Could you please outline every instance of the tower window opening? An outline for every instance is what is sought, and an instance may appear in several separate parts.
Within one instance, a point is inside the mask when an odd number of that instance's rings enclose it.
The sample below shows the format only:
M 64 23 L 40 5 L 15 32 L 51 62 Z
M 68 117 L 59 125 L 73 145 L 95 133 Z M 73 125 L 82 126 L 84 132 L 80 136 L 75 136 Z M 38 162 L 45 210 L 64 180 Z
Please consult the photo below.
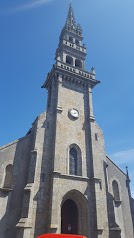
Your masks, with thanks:
M 119 187 L 117 181 L 114 180 L 112 183 L 113 193 L 114 198 L 117 202 L 119 200 L 120 201 Z
M 77 153 L 76 149 L 72 147 L 70 150 L 69 155 L 69 174 L 73 175 L 77 175 Z
M 76 59 L 75 62 L 75 66 L 79 68 L 82 68 L 82 62 L 78 59 Z
M 76 45 L 79 45 L 80 43 L 78 39 L 75 40 Z
M 69 41 L 72 42 L 73 42 L 73 37 L 69 36 Z
M 95 133 L 95 140 L 98 141 L 98 135 L 99 134 Z
M 70 144 L 69 153 L 69 174 L 72 175 L 82 176 L 82 157 L 81 150 L 78 145 L 74 144 L 72 144 L 71 146 Z
M 73 58 L 69 56 L 66 56 L 66 63 L 72 65 L 73 65 Z

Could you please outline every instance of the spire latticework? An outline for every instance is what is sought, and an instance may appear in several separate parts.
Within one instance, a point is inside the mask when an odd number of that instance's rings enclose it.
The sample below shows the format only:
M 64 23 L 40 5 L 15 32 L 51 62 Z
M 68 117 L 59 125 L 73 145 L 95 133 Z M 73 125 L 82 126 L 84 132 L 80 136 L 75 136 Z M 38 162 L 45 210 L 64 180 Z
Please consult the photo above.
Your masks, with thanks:
M 67 18 L 66 23 L 67 26 L 72 26 L 70 27 L 76 28 L 76 24 L 74 15 L 73 10 L 71 2 L 70 5 Z
M 73 67 L 84 69 L 86 53 L 86 49 L 85 44 L 83 44 L 82 28 L 81 28 L 80 24 L 76 24 L 72 4 L 70 3 L 66 21 L 64 26 L 61 32 L 59 40 L 59 44 L 57 49 L 55 58 L 57 62 L 62 62 L 68 65 L 70 64 Z
M 80 35 L 82 35 L 82 29 L 79 23 L 77 26 L 76 23 L 73 10 L 72 4 L 70 3 L 68 14 L 65 26 L 68 30 L 73 31 L 77 34 Z

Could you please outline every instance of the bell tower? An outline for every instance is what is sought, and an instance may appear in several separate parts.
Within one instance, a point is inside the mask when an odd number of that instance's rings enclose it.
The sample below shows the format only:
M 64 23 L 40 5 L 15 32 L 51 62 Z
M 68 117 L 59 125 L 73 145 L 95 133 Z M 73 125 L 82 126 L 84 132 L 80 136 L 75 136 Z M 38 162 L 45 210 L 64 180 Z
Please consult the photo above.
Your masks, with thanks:
M 49 206 L 50 211 L 51 209 L 50 221 L 47 232 L 58 233 L 70 233 L 86 235 L 89 238 L 93 237 L 97 238 L 100 233 L 104 237 L 108 237 L 108 226 L 106 206 L 106 196 L 104 188 L 105 180 L 103 170 L 103 161 L 105 157 L 105 153 L 103 145 L 103 135 L 95 120 L 93 113 L 92 98 L 92 90 L 99 82 L 95 77 L 95 72 L 93 67 L 90 72 L 85 69 L 86 47 L 83 43 L 82 29 L 80 24 L 76 24 L 73 11 L 72 4 L 70 4 L 67 19 L 60 35 L 59 44 L 55 56 L 55 62 L 43 86 L 48 90 L 48 99 L 46 117 L 48 127 L 47 132 L 48 143 L 51 147 L 46 153 L 48 164 L 51 164 L 48 169 L 49 173 L 51 192 Z M 99 211 L 99 205 L 101 202 L 101 211 L 106 211 L 102 221 L 101 217 L 102 215 Z M 72 218 L 72 210 L 77 215 L 76 219 Z M 105 231 L 103 231 L 105 226 Z
M 86 156 L 86 153 L 88 153 L 91 146 L 90 129 L 90 123 L 96 121 L 93 114 L 92 97 L 92 89 L 100 82 L 95 79 L 95 71 L 93 67 L 90 72 L 85 69 L 86 47 L 83 42 L 82 31 L 80 24 L 76 24 L 73 11 L 72 4 L 70 4 L 67 19 L 65 25 L 62 30 L 60 35 L 58 47 L 56 51 L 55 58 L 56 61 L 47 77 L 46 81 L 42 87 L 46 88 L 48 91 L 47 116 L 50 125 L 51 121 L 52 123 L 51 129 L 54 128 L 52 134 L 55 133 L 55 143 L 53 139 L 55 152 L 54 153 L 54 171 L 65 173 L 69 173 L 68 152 L 64 152 L 73 144 L 79 147 L 81 147 L 76 144 L 82 143 L 84 147 L 89 143 L 88 148 L 84 153 L 85 153 L 85 159 L 81 160 L 80 164 L 77 162 L 78 168 L 81 164 L 81 169 L 77 169 L 83 171 L 81 174 L 85 176 L 92 177 L 93 175 L 92 160 L 90 155 Z M 84 140 L 87 132 L 88 139 Z M 65 160 L 63 160 L 63 152 L 64 154 Z M 80 154 L 82 150 L 79 148 Z M 90 165 L 87 169 L 87 164 Z
M 99 83 L 100 82 L 95 79 L 95 71 L 93 67 L 92 67 L 90 72 L 85 69 L 86 47 L 84 43 L 83 42 L 82 29 L 80 25 L 81 24 L 76 24 L 72 6 L 71 2 L 70 4 L 68 14 L 65 25 L 62 30 L 59 39 L 59 43 L 58 47 L 56 51 L 55 58 L 56 63 L 54 64 L 52 69 L 50 73 L 48 73 L 48 76 L 43 86 L 42 87 L 46 88 L 48 91 L 48 108 L 50 105 L 51 97 L 52 83 L 52 79 L 54 75 L 57 77 L 56 74 L 59 75 L 63 73 L 64 73 L 62 80 L 73 82 L 77 82 L 76 89 L 78 84 L 84 87 L 89 86 L 86 88 L 90 89 L 90 116 L 94 120 L 93 110 L 92 103 L 92 89 L 93 89 L 95 85 Z M 55 82 L 56 84 L 56 79 Z
M 58 48 L 56 52 L 56 60 L 60 60 L 64 63 L 66 63 L 78 68 L 84 69 L 85 67 L 84 65 L 86 53 L 86 48 L 84 44 L 82 42 L 83 39 L 82 34 L 82 29 L 80 25 L 78 23 L 76 26 L 76 24 L 72 7 L 71 3 L 70 5 L 69 10 L 66 22 L 64 27 L 62 31 L 60 36 L 60 40 Z
M 130 194 L 128 173 L 126 174 L 114 163 L 106 156 L 104 142 L 104 137 L 102 131 L 96 122 L 93 112 L 92 99 L 92 91 L 99 82 L 96 78 L 94 68 L 89 71 L 85 68 L 86 52 L 86 47 L 83 43 L 82 29 L 75 21 L 72 4 L 70 4 L 66 22 L 60 34 L 59 43 L 55 56 L 55 62 L 42 87 L 48 91 L 48 98 L 46 111 L 40 114 L 32 124 L 32 127 L 24 137 L 1 147 L 0 150 L 0 238 L 32 238 L 43 237 L 39 235 L 50 233 L 73 234 L 85 236 L 88 238 L 133 238 L 133 224 L 134 202 Z

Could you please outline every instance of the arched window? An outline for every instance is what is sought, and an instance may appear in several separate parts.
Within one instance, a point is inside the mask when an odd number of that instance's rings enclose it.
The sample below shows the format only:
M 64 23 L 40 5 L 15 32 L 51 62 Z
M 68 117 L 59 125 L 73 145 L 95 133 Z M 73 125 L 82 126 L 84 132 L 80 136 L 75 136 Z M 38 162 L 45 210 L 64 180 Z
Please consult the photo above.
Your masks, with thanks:
M 75 62 L 75 66 L 79 68 L 82 68 L 82 62 L 80 60 L 76 59 Z
M 82 176 L 82 162 L 81 151 L 78 145 L 74 144 L 72 144 L 69 149 L 69 174 L 72 175 Z
M 72 147 L 69 152 L 69 173 L 72 175 L 77 175 L 77 153 L 76 149 Z
M 118 184 L 117 181 L 114 180 L 112 183 L 113 192 L 114 198 L 115 200 L 120 201 L 120 197 Z
M 66 56 L 66 63 L 72 65 L 73 65 L 73 58 L 69 56 Z
M 69 41 L 72 42 L 73 42 L 73 37 L 69 36 Z
M 9 164 L 10 165 L 7 165 L 5 173 L 4 188 L 11 188 L 13 183 L 13 165 Z

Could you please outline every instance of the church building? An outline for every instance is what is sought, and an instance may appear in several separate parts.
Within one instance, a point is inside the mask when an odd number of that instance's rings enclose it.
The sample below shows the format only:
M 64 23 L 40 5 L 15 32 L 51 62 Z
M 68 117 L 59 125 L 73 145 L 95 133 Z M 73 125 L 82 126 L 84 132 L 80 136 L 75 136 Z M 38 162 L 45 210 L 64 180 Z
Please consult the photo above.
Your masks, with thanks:
M 117 165 L 107 157 L 104 144 L 104 136 L 102 131 L 96 122 L 93 112 L 92 97 L 92 91 L 96 85 L 101 82 L 96 80 L 94 67 L 89 72 L 85 67 L 86 51 L 86 47 L 83 42 L 82 29 L 80 24 L 76 24 L 72 7 L 72 4 L 70 4 L 66 22 L 61 32 L 59 43 L 55 56 L 55 62 L 42 87 L 48 91 L 48 98 L 46 111 L 41 114 L 36 118 L 27 134 L 22 138 L 0 147 L 0 238 L 37 238 L 40 234 L 51 233 L 80 234 L 90 238 L 134 238 L 133 228 L 134 226 L 134 201 L 131 196 L 130 187 L 130 182 L 128 172 L 124 173 Z

